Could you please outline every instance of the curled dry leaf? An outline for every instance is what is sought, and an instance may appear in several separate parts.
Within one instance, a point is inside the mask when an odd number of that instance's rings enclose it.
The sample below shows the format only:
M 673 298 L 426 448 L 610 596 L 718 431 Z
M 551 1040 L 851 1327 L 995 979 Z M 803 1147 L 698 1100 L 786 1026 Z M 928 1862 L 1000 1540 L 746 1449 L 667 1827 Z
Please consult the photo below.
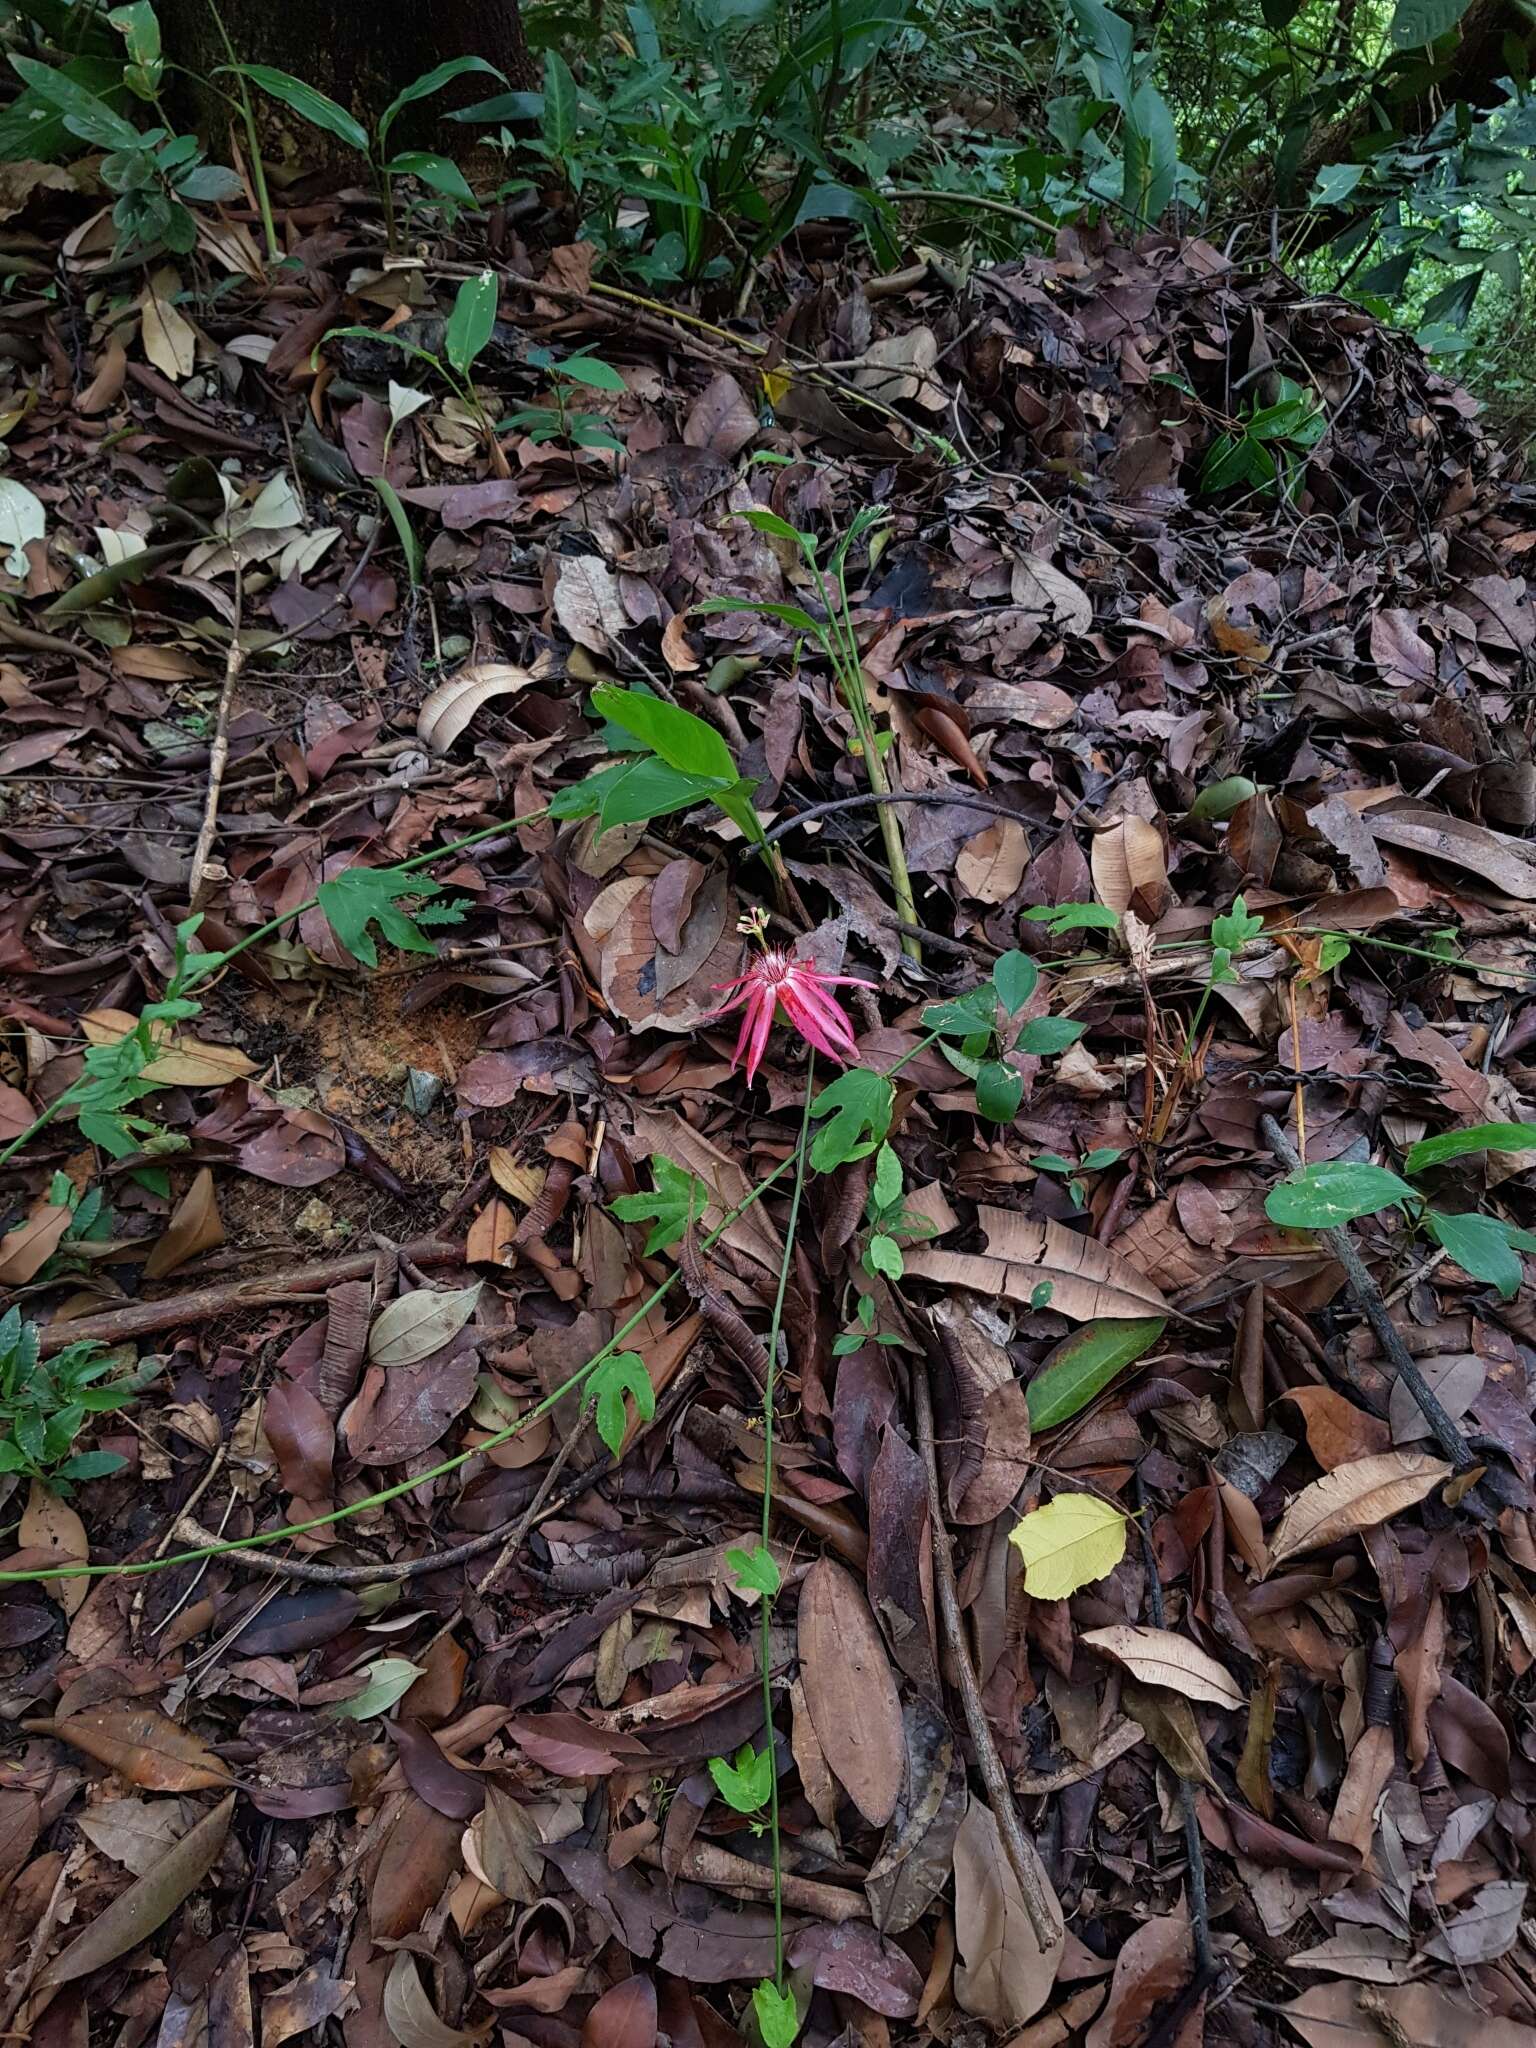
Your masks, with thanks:
M 469 726 L 479 709 L 496 698 L 520 692 L 536 679 L 536 671 L 504 663 L 478 663 L 464 667 L 430 692 L 418 710 L 417 735 L 433 753 L 446 753 Z
M 955 859 L 955 876 L 964 894 L 973 900 L 994 906 L 1008 901 L 1019 886 L 1029 859 L 1029 845 L 1023 826 L 1014 819 L 1000 818 L 981 830 L 963 845 Z
M 1162 837 L 1155 825 L 1137 816 L 1125 816 L 1095 835 L 1090 856 L 1094 886 L 1101 902 L 1122 915 L 1130 910 L 1147 923 L 1156 923 L 1173 900 Z
M 798 1642 L 806 1699 L 816 1736 L 827 1763 L 861 1813 L 874 1826 L 884 1826 L 892 1816 L 902 1784 L 905 1753 L 900 1701 L 884 1645 L 864 1594 L 849 1571 L 825 1558 L 811 1566 L 801 1589 Z
M 447 2025 L 439 2018 L 420 1980 L 415 1957 L 405 1950 L 395 1953 L 385 1985 L 382 2002 L 385 2021 L 399 2048 L 465 2048 L 484 2039 L 494 2023 L 491 2019 L 475 2030 L 458 2030 Z
M 375 1319 L 369 1336 L 368 1355 L 373 1364 L 384 1367 L 413 1365 L 442 1349 L 467 1324 L 483 1289 L 478 1281 L 466 1288 L 446 1290 L 418 1289 L 386 1305 Z
M 74 1942 L 43 1971 L 37 1980 L 37 1989 L 46 1991 L 87 1976 L 128 1952 L 160 1927 L 206 1876 L 222 1850 L 229 1831 L 236 1795 L 232 1792 L 87 1925 Z
M 1189 1699 L 1237 1710 L 1245 1705 L 1245 1695 L 1223 1666 L 1205 1651 L 1170 1629 L 1124 1624 L 1085 1631 L 1081 1641 L 1115 1660 L 1145 1684 L 1162 1686 Z
M 33 1480 L 17 1532 L 22 1547 L 27 1551 L 40 1550 L 54 1553 L 53 1562 L 58 1565 L 89 1562 L 90 1550 L 84 1523 L 74 1509 L 38 1481 Z M 82 1577 L 45 1581 L 43 1591 L 72 1617 L 88 1597 L 92 1581 Z
M 155 1279 L 167 1275 L 189 1259 L 224 1242 L 225 1233 L 219 1212 L 211 1168 L 200 1168 L 172 1215 L 166 1229 L 153 1245 L 143 1269 L 146 1278 Z
M 41 1204 L 0 1240 L 0 1286 L 13 1287 L 24 1285 L 35 1277 L 57 1250 L 71 1219 L 72 1211 L 67 1205 Z
M 1319 1549 L 1357 1531 L 1374 1527 L 1417 1503 L 1452 1475 L 1449 1464 L 1418 1451 L 1392 1451 L 1343 1463 L 1306 1487 L 1289 1505 L 1271 1542 L 1271 1567 L 1308 1551 Z

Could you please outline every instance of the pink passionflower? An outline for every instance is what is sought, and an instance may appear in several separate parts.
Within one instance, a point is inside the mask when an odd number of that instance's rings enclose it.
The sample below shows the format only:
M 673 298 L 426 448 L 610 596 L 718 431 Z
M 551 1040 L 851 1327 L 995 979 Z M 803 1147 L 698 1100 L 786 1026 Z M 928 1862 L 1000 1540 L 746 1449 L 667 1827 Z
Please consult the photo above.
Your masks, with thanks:
M 857 1059 L 857 1048 L 849 1019 L 829 990 L 842 986 L 874 987 L 862 978 L 825 973 L 813 963 L 793 956 L 785 947 L 767 946 L 744 975 L 716 989 L 732 998 L 714 1014 L 722 1016 L 745 1006 L 741 1030 L 732 1058 L 733 1066 L 745 1059 L 747 1080 L 751 1083 L 762 1060 L 777 1010 L 807 1043 L 842 1067 Z M 760 937 L 760 926 L 743 919 L 743 928 Z

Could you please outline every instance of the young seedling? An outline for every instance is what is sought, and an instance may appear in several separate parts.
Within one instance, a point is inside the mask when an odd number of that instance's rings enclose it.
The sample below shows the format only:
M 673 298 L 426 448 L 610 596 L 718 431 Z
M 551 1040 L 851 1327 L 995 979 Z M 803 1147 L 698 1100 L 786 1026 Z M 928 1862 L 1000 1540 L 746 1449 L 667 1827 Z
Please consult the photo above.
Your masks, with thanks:
M 1210 929 L 1212 956 L 1206 984 L 1201 993 L 1180 1054 L 1181 1063 L 1187 1065 L 1193 1054 L 1201 1025 L 1213 991 L 1218 986 L 1235 984 L 1239 978 L 1232 966 L 1233 959 L 1250 943 L 1264 933 L 1263 917 L 1248 913 L 1244 897 L 1240 895 L 1234 899 L 1230 912 L 1213 919 Z
M 1490 1214 L 1440 1210 L 1417 1182 L 1421 1177 L 1458 1159 L 1493 1154 L 1536 1154 L 1536 1124 L 1488 1123 L 1443 1133 L 1414 1143 L 1403 1158 L 1404 1176 L 1373 1163 L 1337 1160 L 1304 1166 L 1272 1189 L 1264 1202 L 1267 1216 L 1283 1228 L 1306 1230 L 1338 1226 L 1389 1208 L 1401 1208 L 1410 1223 L 1443 1249 L 1471 1278 L 1493 1285 L 1506 1301 L 1514 1298 L 1524 1279 L 1518 1252 L 1536 1252 L 1536 1234 Z
M 493 333 L 498 310 L 499 288 L 495 273 L 488 269 L 462 282 L 445 326 L 441 356 L 394 333 L 360 326 L 346 326 L 328 330 L 322 341 L 349 338 L 387 344 L 430 367 L 443 380 L 480 428 L 495 475 L 506 479 L 511 471 L 494 426 L 474 386 L 471 372 Z M 400 500 L 377 479 L 376 484 L 392 517 Z
M 36 1480 L 66 1498 L 75 1482 L 107 1476 L 126 1462 L 119 1454 L 102 1451 L 75 1452 L 72 1445 L 89 1417 L 125 1406 L 154 1379 L 158 1366 L 151 1364 L 112 1379 L 114 1356 L 88 1341 L 65 1347 L 47 1360 L 40 1358 L 39 1326 L 23 1320 L 18 1307 L 0 1317 L 0 1475 L 16 1475 Z
M 561 441 L 570 449 L 600 449 L 622 454 L 624 444 L 613 435 L 604 416 L 578 411 L 573 402 L 582 387 L 622 394 L 627 388 L 619 371 L 602 359 L 585 353 L 560 359 L 544 347 L 529 348 L 526 359 L 530 366 L 549 372 L 551 404 L 522 407 L 499 422 L 498 432 L 520 430 L 537 444 Z
M 1024 1078 L 1006 1057 L 1011 1052 L 1050 1057 L 1068 1049 L 1082 1034 L 1084 1026 L 1064 1017 L 1036 1017 L 1015 1028 L 1012 1021 L 1031 999 L 1039 980 L 1036 963 L 1022 952 L 1012 951 L 1000 956 L 988 981 L 966 995 L 925 1009 L 922 1022 L 939 1040 L 941 1054 L 959 1072 L 975 1083 L 977 1114 L 1000 1125 L 1011 1124 L 1022 1101 Z M 999 1007 L 1006 1013 L 1008 1023 L 999 1025 Z
M 759 1752 L 749 1742 L 740 1748 L 733 1764 L 720 1756 L 709 1759 L 709 1771 L 719 1796 L 733 1811 L 748 1817 L 754 1834 L 760 1835 L 766 1831 L 767 1823 L 759 1817 L 771 1800 L 775 1760 L 771 1744 Z

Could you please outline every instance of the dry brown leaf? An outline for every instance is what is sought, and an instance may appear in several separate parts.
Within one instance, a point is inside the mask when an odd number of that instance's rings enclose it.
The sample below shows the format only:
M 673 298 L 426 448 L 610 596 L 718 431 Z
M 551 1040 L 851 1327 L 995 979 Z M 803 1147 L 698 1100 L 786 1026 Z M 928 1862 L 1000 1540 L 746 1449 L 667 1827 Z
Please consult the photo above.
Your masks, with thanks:
M 818 1742 L 828 1764 L 860 1812 L 874 1826 L 884 1826 L 892 1817 L 901 1788 L 905 1763 L 905 1744 L 899 1695 L 884 1645 L 864 1594 L 851 1573 L 825 1557 L 812 1565 L 801 1587 L 797 1640 L 805 1695 Z
M 218 1086 L 255 1074 L 256 1064 L 236 1047 L 202 1042 L 194 1038 L 167 1038 L 144 1069 L 144 1077 L 164 1086 Z M 83 1034 L 91 1045 L 112 1045 L 136 1028 L 138 1020 L 128 1012 L 112 1009 L 98 1009 L 85 1013 L 80 1021 Z
M 1245 1694 L 1220 1663 L 1196 1645 L 1169 1629 L 1123 1624 L 1086 1631 L 1080 1639 L 1120 1663 L 1144 1684 L 1162 1686 L 1187 1698 L 1235 1710 L 1245 1705 Z
M 1309 1449 L 1326 1472 L 1340 1465 L 1390 1450 L 1392 1433 L 1384 1422 L 1355 1405 L 1334 1389 L 1319 1385 L 1305 1385 L 1286 1390 L 1279 1398 L 1295 1406 L 1302 1414 Z
M 1438 1355 L 1419 1360 L 1420 1373 L 1453 1422 L 1460 1422 L 1479 1395 L 1487 1378 L 1488 1363 L 1474 1352 Z M 1430 1426 L 1407 1385 L 1399 1378 L 1393 1381 L 1389 1398 L 1389 1419 L 1392 1441 L 1400 1446 L 1421 1441 L 1431 1435 Z
M 468 1264 L 487 1263 L 510 1267 L 516 1263 L 515 1238 L 519 1221 L 508 1204 L 494 1197 L 475 1217 L 466 1234 L 465 1255 Z
M 1014 558 L 1011 569 L 1011 595 L 1013 603 L 1023 609 L 1043 614 L 1050 623 L 1065 633 L 1079 635 L 1091 632 L 1093 623 L 1093 603 L 1084 589 L 1051 563 L 1035 554 Z
M 42 1550 L 54 1553 L 56 1564 L 87 1563 L 91 1554 L 84 1523 L 74 1509 L 50 1492 L 40 1481 L 33 1480 L 17 1532 L 20 1544 L 25 1550 Z M 82 1576 L 43 1582 L 46 1595 L 57 1602 L 67 1616 L 73 1616 L 88 1597 L 92 1581 Z
M 1034 1222 L 1016 1212 L 981 1204 L 977 1215 L 987 1238 L 987 1254 L 959 1254 L 922 1244 L 905 1253 L 906 1274 L 1027 1304 L 1043 1281 L 1052 1283 L 1048 1307 L 1076 1322 L 1107 1318 L 1135 1318 L 1172 1313 L 1156 1285 L 1126 1259 L 1095 1240 L 1051 1222 Z
M 148 1873 L 163 1854 L 186 1834 L 192 1809 L 173 1797 L 151 1801 L 133 1798 L 100 1801 L 80 1815 L 78 1825 L 93 1846 L 140 1877 Z
M 161 1860 L 90 1920 L 76 1940 L 42 1972 L 37 1981 L 38 1990 L 49 1990 L 90 1974 L 127 1953 L 160 1927 L 201 1882 L 221 1854 L 229 1831 L 236 1795 L 232 1792 L 162 1856 Z
M 468 1322 L 481 1295 L 483 1283 L 475 1282 L 467 1288 L 442 1290 L 421 1287 L 387 1304 L 375 1319 L 368 1338 L 368 1356 L 375 1366 L 400 1367 L 417 1364 L 448 1344 Z
M 1014 819 L 997 819 L 965 843 L 955 858 L 955 876 L 965 896 L 991 906 L 1008 902 L 1020 884 L 1029 858 L 1029 844 L 1023 826 Z
M 1377 842 L 1428 856 L 1472 873 L 1503 894 L 1521 901 L 1536 899 L 1536 855 L 1526 841 L 1426 805 L 1408 802 L 1365 813 L 1365 823 Z
M 420 1981 L 415 1958 L 406 1950 L 395 1953 L 383 1993 L 382 2006 L 385 2021 L 400 2048 L 464 2048 L 485 2038 L 495 2020 L 491 2019 L 475 2030 L 457 2030 L 442 2022 Z
M 643 1159 L 661 1153 L 702 1180 L 710 1194 L 703 1217 L 698 1220 L 702 1234 L 719 1229 L 727 1212 L 741 1205 L 753 1186 L 737 1162 L 693 1129 L 686 1119 L 671 1111 L 653 1111 L 637 1105 L 633 1112 L 633 1153 Z M 746 1255 L 776 1275 L 783 1257 L 783 1247 L 763 1203 L 755 1203 L 728 1227 L 723 1242 L 732 1250 Z
M 1349 1534 L 1378 1525 L 1419 1502 L 1438 1485 L 1451 1477 L 1451 1466 L 1420 1451 L 1392 1451 L 1343 1463 L 1299 1493 L 1286 1510 L 1271 1542 L 1271 1565 L 1325 1546 Z
M 65 1205 L 41 1204 L 0 1240 L 0 1287 L 22 1286 L 33 1279 L 57 1250 L 71 1219 L 72 1211 Z
M 146 1278 L 156 1279 L 168 1274 L 197 1254 L 215 1247 L 225 1241 L 225 1233 L 218 1208 L 212 1171 L 206 1167 L 199 1170 L 171 1217 L 165 1230 L 152 1247 L 143 1269 Z
M 1312 1947 L 1288 1956 L 1285 1963 L 1288 1970 L 1314 1970 L 1363 1982 L 1403 1983 L 1413 1960 L 1407 1947 L 1384 1928 L 1343 1923 L 1336 1933 Z
M 1175 1911 L 1149 1920 L 1132 1934 L 1116 1957 L 1108 2001 L 1084 2038 L 1084 2048 L 1128 2048 L 1147 2039 L 1153 2017 L 1189 1983 L 1193 1964 L 1193 1940 L 1187 1904 L 1181 1899 Z
M 562 557 L 552 603 L 560 625 L 571 639 L 600 657 L 609 654 L 611 642 L 627 633 L 630 627 L 615 574 L 600 557 L 594 555 Z
M 147 282 L 140 298 L 142 343 L 147 360 L 172 381 L 181 381 L 191 376 L 195 367 L 197 333 L 173 301 L 181 286 L 181 280 L 174 269 L 168 267 L 158 270 Z
M 1006 2033 L 1026 2024 L 1044 2005 L 1055 1982 L 1065 1944 L 1065 1932 L 1047 1951 L 1040 1948 L 1015 1874 L 1002 1846 L 995 1818 L 987 1805 L 972 1797 L 954 1843 L 956 1965 L 954 1975 L 955 2000 L 964 2011 Z M 1048 1899 L 1055 1898 L 1043 1866 L 1036 1870 L 1037 1881 Z M 1055 1921 L 1063 1925 L 1058 1906 Z
M 1122 915 L 1130 910 L 1146 922 L 1154 925 L 1171 903 L 1173 894 L 1168 878 L 1162 834 L 1148 821 L 1134 815 L 1124 817 L 1095 834 L 1090 851 L 1090 862 L 1095 890 L 1101 902 Z
M 418 708 L 417 736 L 433 753 L 446 753 L 469 725 L 478 711 L 494 699 L 521 691 L 536 679 L 537 671 L 503 663 L 479 663 L 466 666 L 431 691 Z
M 124 1781 L 144 1790 L 183 1793 L 228 1786 L 232 1775 L 199 1738 L 150 1704 L 111 1703 L 86 1708 L 63 1719 L 29 1721 L 23 1724 L 33 1731 L 53 1735 L 115 1771 Z

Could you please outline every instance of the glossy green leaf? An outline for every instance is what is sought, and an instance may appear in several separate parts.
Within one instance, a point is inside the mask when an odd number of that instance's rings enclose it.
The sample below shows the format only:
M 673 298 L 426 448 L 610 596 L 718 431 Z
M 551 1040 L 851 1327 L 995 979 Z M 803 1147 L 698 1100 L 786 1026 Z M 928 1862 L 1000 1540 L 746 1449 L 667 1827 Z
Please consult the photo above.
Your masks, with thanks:
M 1118 929 L 1120 922 L 1119 913 L 1102 903 L 1070 903 L 1052 906 L 1048 905 L 1032 907 L 1023 913 L 1025 921 L 1042 923 L 1046 925 L 1051 936 L 1059 936 L 1080 929 Z
M 545 54 L 542 135 L 545 146 L 556 159 L 568 156 L 577 138 L 579 110 L 576 84 L 571 69 L 556 50 L 547 50 Z
M 553 366 L 555 375 L 587 387 L 615 393 L 624 393 L 628 388 L 618 370 L 600 358 L 588 355 L 578 355 L 563 359 Z
M 406 151 L 396 155 L 385 167 L 386 175 L 413 177 L 437 192 L 464 205 L 473 205 L 475 196 L 458 166 L 450 159 L 432 152 Z M 451 346 L 448 355 L 452 361 Z
M 632 1398 L 635 1410 L 642 1420 L 649 1421 L 655 1414 L 655 1391 L 643 1359 L 633 1351 L 624 1351 L 605 1358 L 592 1375 L 591 1390 L 596 1398 L 595 1420 L 598 1433 L 611 1453 L 617 1458 L 621 1452 L 629 1421 L 625 1403 L 626 1393 Z
M 1505 1300 L 1513 1299 L 1523 1283 L 1523 1268 L 1515 1249 L 1536 1250 L 1536 1236 L 1498 1218 L 1474 1213 L 1450 1214 L 1429 1210 L 1423 1220 L 1427 1232 L 1471 1278 L 1493 1284 Z
M 883 1141 L 889 1130 L 894 1107 L 894 1094 L 891 1082 L 883 1075 L 857 1068 L 847 1070 L 820 1092 L 809 1107 L 812 1119 L 829 1118 L 812 1140 L 810 1163 L 820 1173 L 850 1161 L 868 1156 Z
M 89 89 L 59 69 L 32 58 L 12 54 L 11 64 L 26 84 L 42 98 L 59 109 L 69 132 L 98 147 L 113 150 L 134 150 L 141 146 L 140 132 Z
M 726 1562 L 733 1575 L 734 1584 L 740 1589 L 757 1592 L 771 1598 L 780 1591 L 782 1580 L 778 1565 L 771 1552 L 759 1543 L 750 1551 L 735 1546 L 726 1551 Z
M 313 125 L 341 140 L 364 156 L 368 153 L 369 143 L 367 132 L 355 118 L 333 100 L 303 80 L 277 68 L 259 64 L 242 63 L 232 68 Z
M 1390 39 L 1394 50 L 1404 50 L 1432 43 L 1457 25 L 1467 11 L 1471 0 L 1399 0 L 1390 25 Z
M 1102 1321 L 1082 1326 L 1055 1348 L 1036 1377 L 1025 1388 L 1032 1427 L 1038 1430 L 1053 1429 L 1080 1412 L 1129 1365 L 1155 1345 L 1166 1325 L 1165 1318 Z
M 708 1768 L 717 1791 L 724 1802 L 735 1812 L 753 1815 L 768 1803 L 772 1795 L 774 1768 L 774 1753 L 771 1743 L 759 1752 L 748 1742 L 740 1748 L 733 1764 L 720 1757 L 709 1758 Z
M 1017 1113 L 1022 1098 L 1024 1079 L 1016 1070 L 1000 1061 L 988 1060 L 979 1065 L 975 1079 L 977 1111 L 983 1118 L 1000 1125 L 1010 1124 Z
M 393 484 L 382 476 L 369 479 L 390 518 L 405 557 L 411 589 L 419 589 L 424 577 L 424 554 L 408 513 Z
M 998 998 L 1010 1016 L 1015 1015 L 1026 1005 L 1038 984 L 1039 972 L 1036 962 L 1024 953 L 1014 950 L 1002 954 L 993 966 L 992 982 Z
M 448 364 L 462 376 L 466 376 L 491 337 L 497 315 L 499 290 L 495 272 L 485 269 L 460 284 L 444 333 L 444 348 Z
M 725 786 L 718 778 L 686 774 L 656 756 L 649 756 L 624 766 L 613 780 L 603 785 L 597 813 L 603 831 L 623 824 L 649 821 L 718 797 Z
M 651 1157 L 654 1190 L 618 1196 L 609 1205 L 620 1221 L 653 1223 L 643 1250 L 647 1257 L 669 1248 L 683 1238 L 690 1222 L 703 1218 L 710 1194 L 704 1182 L 659 1152 Z
M 1064 1017 L 1042 1016 L 1030 1020 L 1022 1027 L 1017 1040 L 1017 1049 L 1027 1054 L 1049 1057 L 1065 1051 L 1081 1037 L 1085 1029 L 1083 1024 Z
M 395 119 L 405 106 L 433 95 L 457 78 L 469 74 L 485 74 L 505 84 L 505 75 L 484 57 L 472 55 L 463 55 L 447 60 L 428 71 L 403 89 L 386 108 L 379 121 L 379 139 L 383 146 Z
M 592 692 L 593 709 L 649 748 L 671 767 L 685 774 L 712 778 L 728 786 L 738 780 L 736 763 L 725 740 L 716 728 L 695 714 L 658 697 L 603 684 Z
M 1514 1153 L 1536 1151 L 1536 1124 L 1491 1122 L 1447 1132 L 1419 1141 L 1410 1148 L 1404 1162 L 1406 1172 L 1413 1176 L 1456 1159 L 1489 1152 Z
M 383 1715 L 390 1711 L 423 1673 L 424 1668 L 403 1657 L 386 1657 L 374 1660 L 363 1668 L 367 1683 L 359 1693 L 334 1704 L 333 1713 L 338 1717 L 362 1720 Z
M 1333 1227 L 1414 1199 L 1414 1190 L 1394 1172 L 1366 1162 L 1333 1161 L 1308 1166 L 1274 1187 L 1265 1200 L 1265 1211 L 1270 1220 L 1288 1229 L 1316 1229 Z

